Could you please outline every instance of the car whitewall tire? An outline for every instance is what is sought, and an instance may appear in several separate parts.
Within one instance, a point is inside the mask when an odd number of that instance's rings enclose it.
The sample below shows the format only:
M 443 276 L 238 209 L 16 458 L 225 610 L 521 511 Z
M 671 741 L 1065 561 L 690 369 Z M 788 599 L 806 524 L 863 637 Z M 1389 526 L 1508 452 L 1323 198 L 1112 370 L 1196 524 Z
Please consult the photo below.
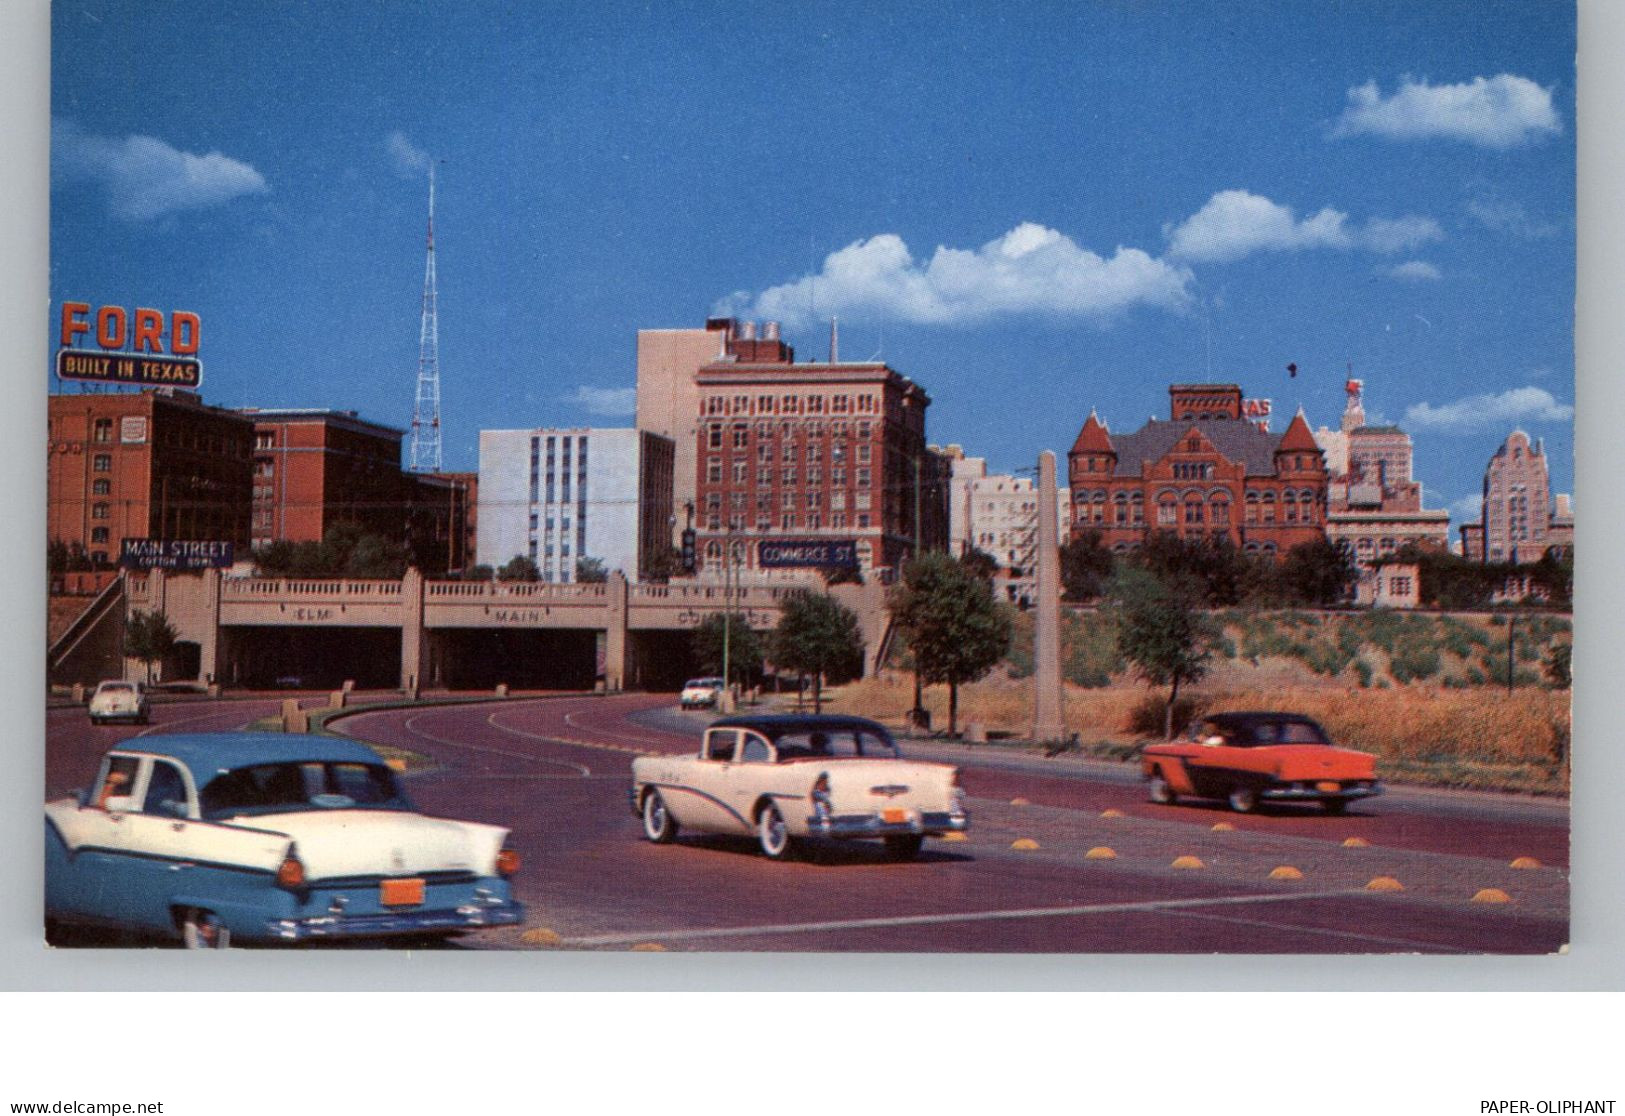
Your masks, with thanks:
M 643 801 L 642 816 L 645 835 L 649 841 L 659 844 L 671 842 L 677 835 L 678 825 L 671 815 L 659 792 L 651 790 L 645 796 Z

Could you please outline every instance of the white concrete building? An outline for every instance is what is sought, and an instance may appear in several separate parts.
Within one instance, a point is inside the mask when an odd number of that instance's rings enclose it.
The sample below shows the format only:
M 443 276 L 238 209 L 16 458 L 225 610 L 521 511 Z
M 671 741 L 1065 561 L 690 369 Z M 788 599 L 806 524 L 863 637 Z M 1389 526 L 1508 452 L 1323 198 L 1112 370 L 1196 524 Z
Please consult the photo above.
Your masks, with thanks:
M 579 558 L 595 558 L 611 571 L 619 569 L 631 580 L 641 580 L 652 554 L 670 544 L 674 446 L 670 439 L 637 429 L 572 428 L 568 429 L 486 430 L 480 433 L 477 562 L 499 568 L 517 555 L 530 556 L 547 582 L 573 582 Z
M 949 548 L 957 557 L 973 547 L 990 555 L 998 562 L 994 590 L 999 597 L 1016 604 L 1031 605 L 1036 587 L 1037 486 L 1034 478 L 988 473 L 985 458 L 967 456 L 959 445 L 950 445 L 944 449 L 932 448 L 949 463 L 950 504 L 949 511 Z M 1070 490 L 1064 487 L 1057 489 L 1058 522 L 1070 521 Z

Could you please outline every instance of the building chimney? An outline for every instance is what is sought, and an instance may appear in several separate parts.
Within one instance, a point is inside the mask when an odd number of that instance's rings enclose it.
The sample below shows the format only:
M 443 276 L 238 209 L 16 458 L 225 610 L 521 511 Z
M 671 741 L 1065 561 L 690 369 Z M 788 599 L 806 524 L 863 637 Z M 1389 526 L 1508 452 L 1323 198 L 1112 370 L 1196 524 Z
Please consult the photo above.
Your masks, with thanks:
M 740 323 L 739 340 L 751 341 L 756 338 L 756 321 L 748 320 Z
M 780 336 L 780 323 L 776 321 L 767 321 L 763 323 L 763 339 L 767 341 L 778 341 Z
M 834 364 L 839 363 L 838 346 L 838 318 L 832 317 L 831 321 L 830 340 L 829 363 Z

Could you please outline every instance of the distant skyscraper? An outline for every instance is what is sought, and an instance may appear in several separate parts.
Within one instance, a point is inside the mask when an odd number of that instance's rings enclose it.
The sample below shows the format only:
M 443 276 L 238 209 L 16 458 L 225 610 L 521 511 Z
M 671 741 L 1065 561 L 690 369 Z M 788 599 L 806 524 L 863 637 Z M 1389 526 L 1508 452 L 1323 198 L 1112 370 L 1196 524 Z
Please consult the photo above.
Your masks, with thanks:
M 1573 522 L 1566 494 L 1557 498 L 1557 514 L 1553 512 L 1547 463 L 1542 442 L 1532 442 L 1522 430 L 1513 430 L 1486 467 L 1483 485 L 1482 521 L 1479 532 L 1463 531 L 1468 556 L 1490 562 L 1528 563 L 1538 561 L 1549 548 L 1573 546 Z
M 433 216 L 434 212 L 434 168 L 431 162 L 426 267 L 420 333 L 420 359 L 412 426 L 410 470 L 416 472 L 438 472 L 441 468 L 441 454 L 437 303 Z

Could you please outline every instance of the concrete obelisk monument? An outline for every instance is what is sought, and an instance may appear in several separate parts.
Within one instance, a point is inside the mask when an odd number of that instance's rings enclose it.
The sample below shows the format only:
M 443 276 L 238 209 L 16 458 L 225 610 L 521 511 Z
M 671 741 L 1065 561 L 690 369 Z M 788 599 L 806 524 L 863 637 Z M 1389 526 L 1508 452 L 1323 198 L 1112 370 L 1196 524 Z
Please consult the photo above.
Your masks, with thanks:
M 1034 741 L 1059 741 L 1065 736 L 1060 665 L 1059 597 L 1060 592 L 1055 454 L 1046 450 L 1039 457 L 1038 518 L 1036 549 L 1036 604 L 1034 658 L 1034 708 L 1030 736 Z

